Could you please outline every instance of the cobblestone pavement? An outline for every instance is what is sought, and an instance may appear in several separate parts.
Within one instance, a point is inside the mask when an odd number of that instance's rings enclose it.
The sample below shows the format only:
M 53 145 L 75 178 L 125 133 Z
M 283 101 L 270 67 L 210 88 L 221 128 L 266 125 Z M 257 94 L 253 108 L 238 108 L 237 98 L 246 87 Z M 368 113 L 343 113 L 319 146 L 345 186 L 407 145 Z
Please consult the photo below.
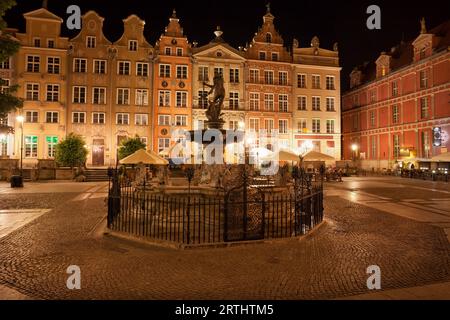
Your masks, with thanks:
M 343 184 L 328 184 L 325 205 L 326 222 L 312 234 L 300 240 L 295 239 L 226 248 L 179 250 L 153 246 L 106 236 L 95 237 L 92 231 L 106 213 L 104 198 L 106 189 L 103 185 L 76 192 L 45 193 L 43 187 L 41 193 L 16 194 L 0 193 L 0 210 L 22 208 L 48 208 L 52 210 L 0 239 L 0 285 L 7 286 L 33 298 L 51 299 L 326 299 L 368 293 L 366 267 L 375 264 L 381 267 L 383 290 L 426 285 L 450 280 L 450 246 L 443 228 L 431 223 L 425 223 L 386 212 L 396 200 L 392 198 L 398 188 L 409 188 L 408 198 L 421 200 L 450 197 L 446 192 L 448 185 L 429 185 L 421 182 L 371 178 L 349 178 Z M 364 192 L 370 188 L 371 195 L 385 202 L 382 211 L 352 199 L 352 191 Z M 66 268 L 75 264 L 81 267 L 81 290 L 68 290 Z M 435 213 L 421 208 L 424 215 Z M 439 191 L 429 193 L 434 188 Z

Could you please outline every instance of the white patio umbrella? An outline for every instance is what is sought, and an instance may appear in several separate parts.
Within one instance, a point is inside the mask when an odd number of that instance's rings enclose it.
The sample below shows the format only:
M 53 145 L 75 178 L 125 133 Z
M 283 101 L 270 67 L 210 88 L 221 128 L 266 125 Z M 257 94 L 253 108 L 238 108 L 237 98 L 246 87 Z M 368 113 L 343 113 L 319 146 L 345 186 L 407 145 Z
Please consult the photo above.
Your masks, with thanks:
M 431 161 L 448 162 L 450 162 L 450 152 L 444 152 L 446 153 L 442 153 L 431 158 Z

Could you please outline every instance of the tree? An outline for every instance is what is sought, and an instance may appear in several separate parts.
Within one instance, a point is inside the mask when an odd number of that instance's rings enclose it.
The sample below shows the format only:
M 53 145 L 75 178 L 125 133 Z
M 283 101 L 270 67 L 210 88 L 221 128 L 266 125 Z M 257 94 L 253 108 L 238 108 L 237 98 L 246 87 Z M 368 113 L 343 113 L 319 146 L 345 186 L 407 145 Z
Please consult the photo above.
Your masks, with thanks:
M 132 154 L 138 150 L 147 148 L 146 147 L 146 146 L 137 135 L 135 138 L 129 138 L 123 141 L 122 142 L 120 147 L 119 148 L 118 153 L 119 159 L 122 159 Z
M 20 45 L 18 41 L 4 31 L 7 25 L 4 19 L 5 12 L 16 4 L 14 0 L 2 0 L 0 3 L 0 63 L 6 61 L 11 56 L 19 50 Z M 18 108 L 21 108 L 23 104 L 23 100 L 13 95 L 17 90 L 19 86 L 15 85 L 0 91 L 0 120 L 5 119 L 8 113 L 14 111 Z M 0 87 L 5 85 L 5 81 L 0 78 Z
M 68 166 L 72 168 L 76 166 L 84 166 L 86 161 L 88 152 L 85 147 L 85 143 L 84 139 L 80 136 L 73 133 L 70 133 L 66 138 L 56 145 L 56 149 L 55 160 L 60 166 Z

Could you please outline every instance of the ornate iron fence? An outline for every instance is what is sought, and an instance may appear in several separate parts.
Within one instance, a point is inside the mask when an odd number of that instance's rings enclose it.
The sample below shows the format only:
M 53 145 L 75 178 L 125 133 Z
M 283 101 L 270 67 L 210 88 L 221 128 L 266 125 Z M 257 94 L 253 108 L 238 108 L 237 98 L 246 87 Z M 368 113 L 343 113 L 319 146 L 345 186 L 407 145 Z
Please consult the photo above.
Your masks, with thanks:
M 323 175 L 317 175 L 315 179 L 312 174 L 307 174 L 301 170 L 293 170 L 292 175 L 292 185 L 279 195 L 271 193 L 272 187 L 261 187 L 252 183 L 254 177 L 244 174 L 240 183 L 224 191 L 221 196 L 210 197 L 202 196 L 159 194 L 151 193 L 145 190 L 145 185 L 140 187 L 134 187 L 130 181 L 120 181 L 116 172 L 111 172 L 111 176 L 108 200 L 108 227 L 112 230 L 150 239 L 186 244 L 199 244 L 262 239 L 291 237 L 304 234 L 311 230 L 323 220 Z

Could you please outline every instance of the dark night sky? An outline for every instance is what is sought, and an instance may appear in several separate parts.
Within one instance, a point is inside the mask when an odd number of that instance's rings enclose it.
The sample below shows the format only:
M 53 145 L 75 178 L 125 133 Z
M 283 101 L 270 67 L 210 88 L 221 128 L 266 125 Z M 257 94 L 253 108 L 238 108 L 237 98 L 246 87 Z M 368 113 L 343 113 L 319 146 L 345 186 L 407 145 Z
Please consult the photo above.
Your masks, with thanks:
M 343 89 L 347 88 L 349 71 L 355 66 L 363 62 L 376 59 L 381 51 L 388 50 L 403 38 L 407 40 L 417 37 L 419 30 L 419 18 L 424 16 L 430 29 L 450 18 L 450 2 L 446 0 L 411 1 L 399 0 L 385 0 L 381 1 L 353 0 L 272 0 L 271 4 L 272 12 L 276 17 L 275 24 L 285 40 L 285 45 L 291 46 L 293 36 L 300 40 L 300 46 L 308 46 L 312 37 L 318 35 L 322 47 L 331 49 L 336 40 L 339 44 L 342 72 Z M 193 0 L 189 1 L 167 0 L 128 0 L 124 1 L 110 0 L 49 0 L 48 9 L 65 19 L 67 5 L 78 4 L 83 13 L 91 9 L 96 11 L 105 18 L 104 32 L 109 40 L 114 41 L 118 39 L 123 31 L 121 19 L 133 13 L 146 21 L 145 35 L 151 44 L 155 42 L 167 24 L 173 8 L 176 8 L 180 22 L 190 41 L 198 41 L 200 45 L 210 41 L 216 25 L 220 25 L 228 43 L 236 47 L 250 41 L 254 33 L 261 24 L 265 9 L 266 0 Z M 24 29 L 24 20 L 21 14 L 41 7 L 42 0 L 16 0 L 18 4 L 6 14 L 6 19 L 10 27 L 19 27 L 22 32 Z M 381 7 L 381 30 L 367 30 L 366 25 L 366 8 L 373 3 Z M 70 31 L 63 25 L 63 33 L 71 38 L 77 33 Z

